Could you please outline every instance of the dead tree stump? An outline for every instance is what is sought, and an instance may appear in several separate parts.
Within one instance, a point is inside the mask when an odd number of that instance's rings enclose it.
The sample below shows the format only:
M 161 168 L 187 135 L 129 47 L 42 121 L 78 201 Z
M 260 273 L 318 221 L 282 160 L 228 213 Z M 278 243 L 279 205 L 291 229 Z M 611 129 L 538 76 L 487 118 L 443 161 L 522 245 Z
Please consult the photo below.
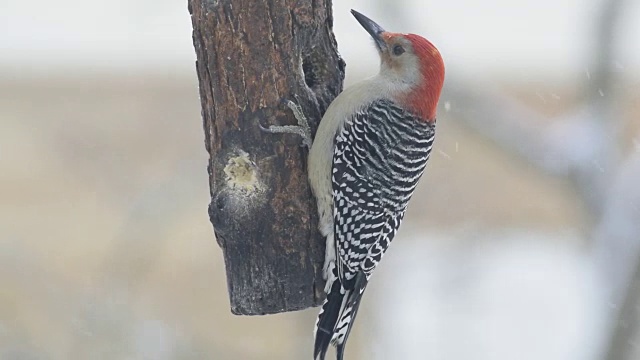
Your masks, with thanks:
M 324 261 L 324 243 L 317 229 L 317 210 L 307 181 L 306 164 L 308 149 L 301 147 L 301 138 L 295 135 L 263 133 L 258 126 L 295 124 L 296 120 L 283 101 L 287 99 L 298 101 L 307 116 L 314 131 L 328 105 L 342 89 L 345 65 L 338 53 L 332 27 L 331 1 L 241 0 L 189 0 L 205 136 L 205 146 L 210 156 L 208 166 L 211 199 L 209 207 L 209 214 L 217 240 L 223 251 L 232 313 L 254 315 L 291 311 L 319 305 L 323 297 L 321 269 Z

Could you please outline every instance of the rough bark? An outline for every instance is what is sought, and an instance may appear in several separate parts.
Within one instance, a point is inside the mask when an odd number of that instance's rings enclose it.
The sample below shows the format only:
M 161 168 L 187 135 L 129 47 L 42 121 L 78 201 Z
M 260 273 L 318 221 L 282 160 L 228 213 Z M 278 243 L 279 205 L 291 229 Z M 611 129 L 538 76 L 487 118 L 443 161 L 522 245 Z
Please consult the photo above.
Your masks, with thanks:
M 223 251 L 232 313 L 254 315 L 297 310 L 319 305 L 323 297 L 321 270 L 324 259 L 324 244 L 317 230 L 317 210 L 307 182 L 306 169 L 307 149 L 301 147 L 301 137 L 288 134 L 268 134 L 261 131 L 259 126 L 296 124 L 296 120 L 284 103 L 285 98 L 294 100 L 300 104 L 314 131 L 327 106 L 342 89 L 345 65 L 338 53 L 332 30 L 331 0 L 265 0 L 189 0 L 204 127 L 206 148 L 210 156 L 208 167 L 211 198 L 209 214 L 217 240 Z

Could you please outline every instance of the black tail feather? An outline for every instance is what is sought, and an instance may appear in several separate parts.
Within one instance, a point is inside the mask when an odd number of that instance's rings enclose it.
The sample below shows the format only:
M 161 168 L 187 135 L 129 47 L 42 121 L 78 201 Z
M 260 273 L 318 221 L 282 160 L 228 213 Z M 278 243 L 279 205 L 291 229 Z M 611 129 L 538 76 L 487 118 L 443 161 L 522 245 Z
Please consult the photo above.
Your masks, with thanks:
M 346 333 L 341 343 L 336 345 L 337 353 L 337 360 L 343 360 L 344 353 L 347 341 L 355 320 L 360 303 L 359 299 L 353 302 L 351 313 L 351 321 L 349 325 Z
M 318 317 L 315 339 L 314 352 L 314 360 L 324 360 L 329 346 L 334 333 L 335 326 L 339 318 L 343 301 L 344 295 L 342 291 L 342 286 L 339 280 L 337 278 L 333 283 Z
M 354 279 L 355 280 L 354 289 L 348 294 L 350 295 L 347 301 L 345 308 L 350 310 L 350 316 L 351 318 L 342 341 L 336 344 L 337 356 L 337 360 L 343 360 L 346 344 L 354 323 L 359 307 L 361 299 L 368 282 L 364 273 L 359 272 Z

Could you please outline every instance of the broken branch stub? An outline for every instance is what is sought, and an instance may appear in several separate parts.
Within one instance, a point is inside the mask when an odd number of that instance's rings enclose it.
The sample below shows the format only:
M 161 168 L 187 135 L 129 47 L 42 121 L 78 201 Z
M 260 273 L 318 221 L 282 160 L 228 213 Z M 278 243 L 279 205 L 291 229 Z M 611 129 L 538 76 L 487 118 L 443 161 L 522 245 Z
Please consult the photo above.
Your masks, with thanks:
M 258 125 L 291 125 L 297 122 L 285 104 L 284 99 L 296 99 L 309 119 L 314 132 L 327 106 L 342 89 L 344 63 L 339 56 L 332 30 L 331 1 L 298 1 L 293 6 L 277 0 L 262 1 L 244 0 L 219 1 L 189 0 L 205 135 L 205 144 L 210 157 L 208 167 L 211 196 L 209 214 L 219 244 L 223 250 L 232 312 L 236 314 L 255 315 L 297 310 L 319 305 L 323 296 L 323 283 L 321 272 L 324 259 L 324 243 L 317 229 L 317 210 L 307 181 L 306 168 L 307 149 L 300 147 L 301 139 L 295 135 L 281 134 L 265 134 Z

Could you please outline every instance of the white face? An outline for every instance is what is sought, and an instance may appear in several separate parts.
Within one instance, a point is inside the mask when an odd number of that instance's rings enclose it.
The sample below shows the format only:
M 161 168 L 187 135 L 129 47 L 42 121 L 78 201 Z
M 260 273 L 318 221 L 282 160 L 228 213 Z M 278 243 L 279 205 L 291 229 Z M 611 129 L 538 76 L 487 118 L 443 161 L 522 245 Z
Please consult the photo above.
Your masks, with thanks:
M 383 77 L 399 90 L 408 90 L 418 85 L 422 80 L 422 76 L 420 70 L 419 60 L 415 54 L 411 42 L 399 34 L 383 33 L 381 37 L 387 45 L 378 50 L 381 58 L 380 75 Z

